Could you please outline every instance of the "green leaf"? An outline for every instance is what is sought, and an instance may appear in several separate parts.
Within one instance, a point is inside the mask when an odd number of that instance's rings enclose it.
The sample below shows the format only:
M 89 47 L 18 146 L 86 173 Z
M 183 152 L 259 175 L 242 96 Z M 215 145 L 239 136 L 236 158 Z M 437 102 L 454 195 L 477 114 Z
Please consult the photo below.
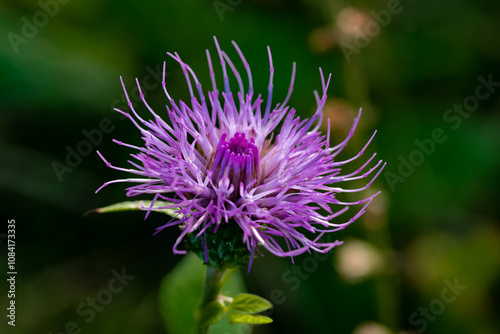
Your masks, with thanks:
M 152 201 L 127 201 L 123 202 L 114 204 L 104 207 L 91 210 L 85 213 L 86 215 L 93 212 L 102 213 L 125 211 L 141 210 L 145 211 L 151 205 Z M 155 201 L 155 206 L 150 210 L 153 211 L 163 213 L 168 215 L 174 217 L 182 218 L 182 215 L 175 212 L 174 213 L 174 209 L 158 209 L 158 207 L 172 205 L 173 203 L 165 201 Z
M 203 291 L 204 277 L 204 269 L 197 257 L 189 253 L 177 265 L 163 280 L 160 287 L 159 296 L 160 311 L 166 328 L 168 333 L 185 334 L 193 334 L 196 330 L 194 313 L 199 303 L 200 297 Z
M 235 313 L 231 313 L 228 315 L 229 319 L 229 323 L 232 324 L 266 324 L 271 323 L 274 321 L 272 319 L 266 316 L 260 315 L 254 315 Z
M 203 327 L 207 327 L 215 324 L 221 321 L 225 313 L 225 308 L 219 301 L 213 301 L 207 305 L 202 311 L 200 317 L 200 325 Z
M 229 305 L 229 309 L 240 313 L 249 314 L 253 314 L 261 312 L 272 308 L 272 303 L 265 299 L 259 296 L 251 294 L 243 293 L 238 295 L 234 298 L 232 303 Z
M 192 334 L 196 333 L 196 323 L 194 314 L 201 303 L 206 267 L 200 258 L 190 251 L 176 266 L 174 269 L 165 276 L 161 283 L 159 294 L 159 302 L 160 310 L 164 325 L 167 333 L 184 334 Z M 230 325 L 226 316 L 222 320 L 211 327 L 211 334 L 244 333 L 251 334 L 250 328 L 243 328 L 247 325 Z M 244 285 L 242 275 L 238 269 L 229 279 L 221 291 L 222 295 L 236 295 L 244 291 Z

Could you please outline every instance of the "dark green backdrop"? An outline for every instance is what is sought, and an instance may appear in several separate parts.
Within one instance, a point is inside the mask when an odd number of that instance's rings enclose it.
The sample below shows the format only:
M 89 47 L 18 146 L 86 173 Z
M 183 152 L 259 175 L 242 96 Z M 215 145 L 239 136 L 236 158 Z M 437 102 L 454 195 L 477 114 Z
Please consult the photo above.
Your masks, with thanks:
M 500 107 L 500 38 L 500 7 L 492 1 L 427 1 L 211 0 L 160 1 L 4 0 L 0 4 L 0 152 L 1 276 L 7 273 L 6 238 L 8 218 L 16 221 L 16 328 L 6 325 L 7 285 L 2 277 L 0 296 L 1 333 L 56 333 L 73 331 L 72 322 L 85 333 L 165 333 L 157 306 L 157 293 L 160 281 L 181 258 L 170 251 L 178 233 L 172 228 L 152 237 L 155 228 L 164 222 L 164 217 L 152 214 L 145 222 L 143 213 L 82 216 L 87 210 L 125 200 L 123 184 L 107 187 L 97 195 L 93 193 L 103 182 L 126 176 L 107 168 L 94 151 L 98 149 L 116 165 L 125 166 L 130 150 L 112 143 L 113 138 L 140 145 L 139 132 L 111 108 L 124 106 L 119 76 L 132 88 L 136 77 L 148 86 L 147 99 L 160 112 L 166 101 L 158 81 L 159 66 L 167 59 L 167 86 L 176 100 L 189 96 L 180 68 L 165 53 L 177 51 L 207 87 L 210 83 L 204 49 L 215 55 L 214 35 L 231 56 L 237 56 L 229 41 L 236 40 L 252 67 L 256 91 L 266 94 L 269 69 L 266 47 L 270 45 L 274 58 L 276 103 L 286 95 L 293 60 L 298 63 L 295 89 L 290 102 L 304 118 L 314 111 L 313 90 L 321 88 L 318 66 L 333 76 L 326 113 L 332 120 L 332 141 L 340 142 L 360 106 L 364 111 L 357 134 L 342 157 L 354 155 L 375 129 L 379 131 L 367 153 L 376 152 L 389 164 L 369 192 L 383 190 L 364 217 L 334 236 L 347 242 L 322 259 L 306 255 L 295 258 L 296 265 L 266 253 L 245 277 L 249 291 L 276 300 L 273 324 L 256 328 L 254 333 L 464 333 L 487 334 L 500 332 L 500 232 L 499 227 Z M 115 273 L 123 271 L 134 278 L 99 311 L 89 311 L 88 298 L 103 297 Z M 71 149 L 83 151 L 87 156 L 70 158 L 71 167 L 66 160 Z M 86 133 L 95 134 L 91 147 L 85 147 Z

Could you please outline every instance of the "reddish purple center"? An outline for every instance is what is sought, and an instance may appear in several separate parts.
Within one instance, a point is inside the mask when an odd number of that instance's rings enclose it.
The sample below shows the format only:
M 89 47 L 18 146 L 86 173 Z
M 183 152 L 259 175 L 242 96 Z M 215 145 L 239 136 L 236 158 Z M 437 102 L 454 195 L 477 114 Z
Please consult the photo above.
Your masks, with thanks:
M 238 132 L 226 142 L 227 134 L 223 134 L 217 147 L 212 168 L 212 176 L 215 184 L 225 176 L 227 177 L 236 190 L 243 181 L 244 186 L 256 178 L 259 165 L 259 153 L 254 138 L 250 138 L 250 141 L 245 138 L 245 134 Z

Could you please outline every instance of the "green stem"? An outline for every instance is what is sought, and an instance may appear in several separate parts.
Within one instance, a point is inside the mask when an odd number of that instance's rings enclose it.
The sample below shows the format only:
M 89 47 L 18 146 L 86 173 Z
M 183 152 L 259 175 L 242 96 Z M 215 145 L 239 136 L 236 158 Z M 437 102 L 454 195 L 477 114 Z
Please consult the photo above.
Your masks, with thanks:
M 206 273 L 205 284 L 203 293 L 202 302 L 199 308 L 200 312 L 211 302 L 217 299 L 219 295 L 221 290 L 225 284 L 232 274 L 236 271 L 237 267 L 229 268 L 225 268 L 221 270 L 208 266 L 206 268 Z M 198 324 L 198 334 L 210 334 L 210 327 L 201 327 L 201 324 Z

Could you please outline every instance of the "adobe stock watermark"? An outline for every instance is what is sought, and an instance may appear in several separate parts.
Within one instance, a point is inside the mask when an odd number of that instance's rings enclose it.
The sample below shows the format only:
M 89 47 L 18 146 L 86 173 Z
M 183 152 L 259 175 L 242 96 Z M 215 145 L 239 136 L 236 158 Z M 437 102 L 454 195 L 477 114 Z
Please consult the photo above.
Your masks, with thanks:
M 21 18 L 23 24 L 19 34 L 12 32 L 7 33 L 7 37 L 15 53 L 19 53 L 19 46 L 22 44 L 27 44 L 31 39 L 35 38 L 40 30 L 48 24 L 50 18 L 55 17 L 58 13 L 61 5 L 67 4 L 71 0 L 39 0 L 38 5 L 41 9 L 34 13 L 31 19 L 25 16 Z
M 87 324 L 93 321 L 98 313 L 102 312 L 106 306 L 110 304 L 113 300 L 115 295 L 121 293 L 124 289 L 135 277 L 127 274 L 124 267 L 120 272 L 113 269 L 111 273 L 113 276 L 108 283 L 107 287 L 98 291 L 95 297 L 89 297 L 83 302 L 78 305 L 76 309 L 76 313 L 83 321 L 83 323 Z M 50 332 L 49 334 L 78 334 L 82 333 L 82 328 L 81 321 L 69 321 L 64 325 L 64 330 L 54 333 Z
M 83 138 L 73 146 L 66 145 L 65 149 L 66 153 L 64 163 L 55 160 L 51 164 L 52 168 L 59 182 L 63 182 L 65 173 L 70 173 L 82 163 L 84 158 L 90 155 L 102 142 L 105 136 L 113 132 L 117 127 L 110 118 L 103 118 L 95 128 L 88 130 L 84 128 L 81 132 Z M 163 83 L 163 74 L 164 68 L 162 63 L 156 65 L 155 69 L 148 66 L 146 68 L 147 74 L 140 82 L 142 88 L 142 92 L 145 98 L 149 91 L 153 90 Z M 134 108 L 142 101 L 138 87 L 135 84 L 133 88 L 129 90 L 129 97 Z M 129 106 L 124 92 L 121 97 L 114 100 L 111 104 L 111 109 L 118 108 L 116 109 L 124 110 Z M 121 114 L 117 117 L 121 120 L 127 118 Z M 165 79 L 169 74 L 165 73 Z
M 411 314 L 409 318 L 409 322 L 411 326 L 418 327 L 417 332 L 422 334 L 427 328 L 429 322 L 435 321 L 436 317 L 444 312 L 447 304 L 454 302 L 468 286 L 458 284 L 458 277 L 454 277 L 453 283 L 446 279 L 443 281 L 445 288 L 441 292 L 440 296 L 429 303 L 428 307 L 419 307 L 418 311 Z
M 374 38 L 380 34 L 381 29 L 387 27 L 391 22 L 393 15 L 396 15 L 402 12 L 403 8 L 399 0 L 389 0 L 385 9 L 380 10 L 377 12 L 373 10 L 370 11 L 370 19 L 365 23 L 361 29 L 358 27 L 356 28 L 357 32 L 352 38 L 353 45 L 344 41 L 339 44 L 340 48 L 348 64 L 353 60 L 351 59 L 354 54 L 359 54 L 363 48 L 367 47 Z
M 224 14 L 228 11 L 232 12 L 233 10 L 243 2 L 243 0 L 213 0 L 212 4 L 221 22 L 224 20 Z
M 416 148 L 406 155 L 399 155 L 398 159 L 399 163 L 396 173 L 390 171 L 386 168 L 384 173 L 384 177 L 391 191 L 395 192 L 397 183 L 404 183 L 410 176 L 414 174 L 416 167 L 420 166 L 435 152 L 438 145 L 444 143 L 448 138 L 447 131 L 441 127 L 436 127 L 431 132 L 428 137 L 421 139 L 415 139 L 414 142 Z M 496 90 L 500 86 L 500 82 L 494 81 L 490 73 L 486 78 L 479 75 L 477 79 L 479 83 L 476 87 L 473 94 L 464 98 L 462 104 L 455 103 L 452 107 L 444 111 L 442 117 L 443 122 L 453 130 L 458 130 L 463 123 L 463 120 L 469 118 L 473 112 L 477 110 L 481 102 L 489 98 Z
M 229 332 L 226 331 L 222 334 L 251 334 L 253 331 L 253 325 L 245 324 L 238 324 L 238 326 L 236 332 L 233 331 Z
M 288 289 L 292 292 L 298 291 L 303 281 L 308 279 L 312 273 L 318 269 L 320 263 L 325 261 L 330 258 L 331 252 L 325 253 L 321 253 L 314 251 L 312 254 L 306 257 L 298 264 L 292 266 L 291 269 L 285 271 L 281 276 L 281 280 L 284 284 L 288 285 Z M 280 305 L 286 302 L 287 299 L 286 292 L 281 289 L 277 288 L 271 291 L 269 298 L 273 305 Z M 333 237 L 330 233 L 326 238 L 328 243 L 331 243 Z M 270 309 L 262 314 L 270 316 L 274 309 Z

